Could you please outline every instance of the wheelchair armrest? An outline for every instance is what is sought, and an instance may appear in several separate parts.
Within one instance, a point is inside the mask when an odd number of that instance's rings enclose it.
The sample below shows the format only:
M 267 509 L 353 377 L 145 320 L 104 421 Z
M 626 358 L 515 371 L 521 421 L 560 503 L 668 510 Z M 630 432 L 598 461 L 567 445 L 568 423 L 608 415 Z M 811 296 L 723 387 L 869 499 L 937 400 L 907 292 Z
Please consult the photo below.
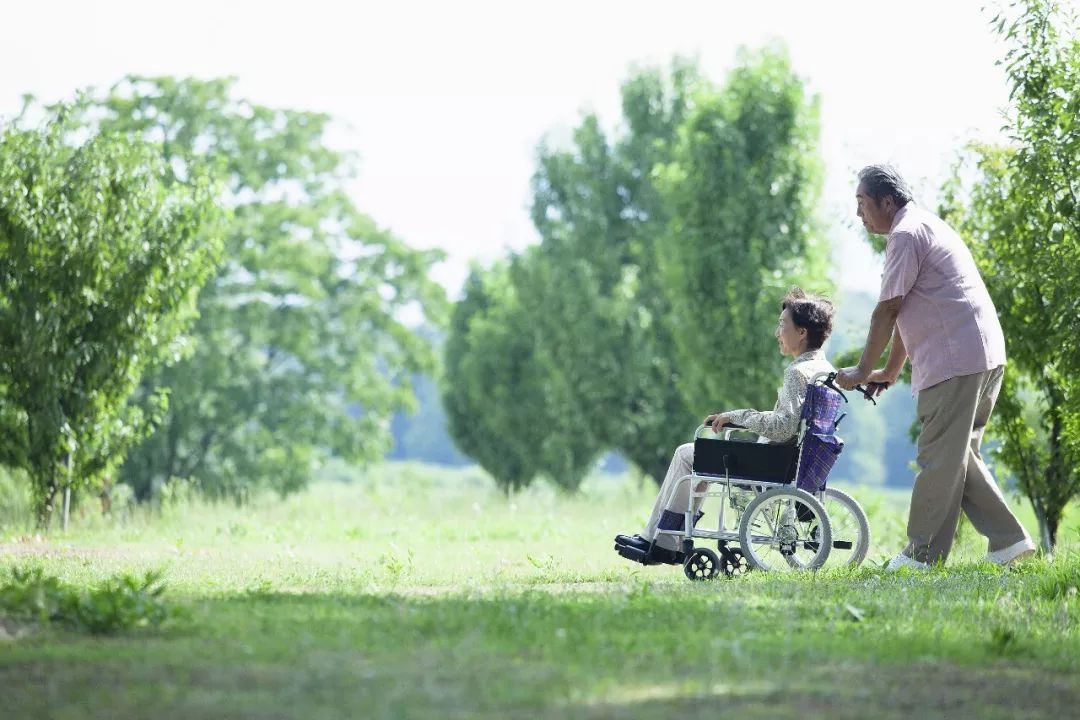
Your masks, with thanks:
M 725 440 L 729 440 L 731 433 L 737 431 L 751 433 L 758 436 L 759 434 L 741 425 L 730 423 L 723 426 L 721 433 L 720 433 Z M 696 429 L 694 436 L 694 440 L 701 436 L 702 432 L 707 429 L 712 432 L 711 427 L 703 424 Z

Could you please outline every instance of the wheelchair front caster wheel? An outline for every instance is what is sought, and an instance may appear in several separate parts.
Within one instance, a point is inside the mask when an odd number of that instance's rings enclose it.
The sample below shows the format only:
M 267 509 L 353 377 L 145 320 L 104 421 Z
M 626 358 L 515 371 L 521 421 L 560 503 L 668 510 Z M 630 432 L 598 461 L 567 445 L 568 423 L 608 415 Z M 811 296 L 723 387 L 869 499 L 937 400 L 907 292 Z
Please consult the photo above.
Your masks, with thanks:
M 741 548 L 735 547 L 725 547 L 720 550 L 720 569 L 726 576 L 735 577 L 743 575 L 749 572 L 751 568 L 748 561 Z
M 704 580 L 713 579 L 721 570 L 721 561 L 715 552 L 706 548 L 698 548 L 691 553 L 684 564 L 684 573 L 690 580 Z

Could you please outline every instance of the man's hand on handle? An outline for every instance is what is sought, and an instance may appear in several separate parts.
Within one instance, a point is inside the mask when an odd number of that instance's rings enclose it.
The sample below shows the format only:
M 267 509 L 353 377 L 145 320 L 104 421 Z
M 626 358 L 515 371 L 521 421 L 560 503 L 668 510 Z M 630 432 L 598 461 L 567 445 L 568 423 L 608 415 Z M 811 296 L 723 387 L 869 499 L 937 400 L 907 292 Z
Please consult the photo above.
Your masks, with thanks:
M 888 374 L 883 368 L 872 372 L 868 376 L 866 382 L 869 393 L 874 397 L 880 396 L 886 390 L 897 381 L 897 376 Z
M 896 381 L 896 377 L 886 373 L 885 369 L 868 372 L 856 366 L 843 369 L 838 372 L 834 382 L 841 388 L 845 390 L 853 390 L 859 385 L 866 385 L 866 391 L 865 395 L 868 400 L 878 396 Z
M 853 390 L 855 386 L 864 382 L 870 374 L 860 369 L 858 366 L 843 369 L 838 372 L 834 381 L 838 386 L 844 390 Z

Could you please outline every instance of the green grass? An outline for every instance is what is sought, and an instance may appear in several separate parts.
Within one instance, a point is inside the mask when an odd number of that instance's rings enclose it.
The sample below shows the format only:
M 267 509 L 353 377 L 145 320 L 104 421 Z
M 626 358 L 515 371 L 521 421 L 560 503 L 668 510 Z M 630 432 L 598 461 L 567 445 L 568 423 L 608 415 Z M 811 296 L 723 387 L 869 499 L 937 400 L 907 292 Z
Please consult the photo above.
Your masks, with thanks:
M 33 566 L 76 586 L 93 586 L 120 573 L 165 572 L 165 600 L 184 611 L 161 628 L 103 637 L 0 619 L 0 718 L 412 718 L 713 717 L 732 712 L 748 718 L 1072 717 L 1080 700 L 1080 515 L 1070 514 L 1061 531 L 1062 547 L 1054 561 L 1037 560 L 1008 573 L 980 562 L 986 547 L 968 526 L 949 565 L 926 574 L 883 574 L 878 566 L 902 545 L 907 495 L 847 487 L 869 510 L 875 541 L 864 567 L 790 578 L 763 574 L 698 584 L 685 580 L 679 568 L 643 568 L 619 558 L 610 547 L 614 533 L 639 530 L 655 491 L 628 478 L 594 478 L 573 498 L 542 486 L 507 499 L 477 471 L 450 472 L 411 465 L 384 465 L 347 484 L 326 482 L 283 502 L 264 497 L 246 508 L 188 502 L 115 520 L 80 514 L 69 533 L 38 540 L 9 522 L 0 538 L 0 573 Z M 1034 532 L 1030 512 L 1020 506 L 1022 518 Z

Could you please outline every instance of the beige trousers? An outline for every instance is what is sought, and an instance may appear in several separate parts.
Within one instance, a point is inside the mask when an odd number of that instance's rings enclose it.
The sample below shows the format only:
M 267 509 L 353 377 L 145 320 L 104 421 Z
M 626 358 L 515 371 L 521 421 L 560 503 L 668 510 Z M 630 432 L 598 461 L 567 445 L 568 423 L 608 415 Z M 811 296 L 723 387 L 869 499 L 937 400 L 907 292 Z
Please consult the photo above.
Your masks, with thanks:
M 961 509 L 975 528 L 988 539 L 988 551 L 996 551 L 1028 538 L 1028 534 L 1006 503 L 1001 490 L 981 458 L 980 443 L 1001 387 L 1004 367 L 999 367 L 985 372 L 953 378 L 918 392 L 917 413 L 923 427 L 918 440 L 918 470 L 912 492 L 908 526 L 909 543 L 903 554 L 921 562 L 932 563 L 946 559 L 952 547 Z
M 655 540 L 657 545 L 671 551 L 679 548 L 679 539 L 672 535 L 657 535 L 657 529 L 664 511 L 669 510 L 679 513 L 686 513 L 691 489 L 691 481 L 679 483 L 680 479 L 690 474 L 693 466 L 694 443 L 685 443 L 676 449 L 661 487 L 646 527 L 640 534 L 644 539 Z M 692 512 L 697 512 L 703 501 L 699 498 L 694 501 Z M 701 492 L 707 487 L 707 482 L 699 482 L 696 491 Z

